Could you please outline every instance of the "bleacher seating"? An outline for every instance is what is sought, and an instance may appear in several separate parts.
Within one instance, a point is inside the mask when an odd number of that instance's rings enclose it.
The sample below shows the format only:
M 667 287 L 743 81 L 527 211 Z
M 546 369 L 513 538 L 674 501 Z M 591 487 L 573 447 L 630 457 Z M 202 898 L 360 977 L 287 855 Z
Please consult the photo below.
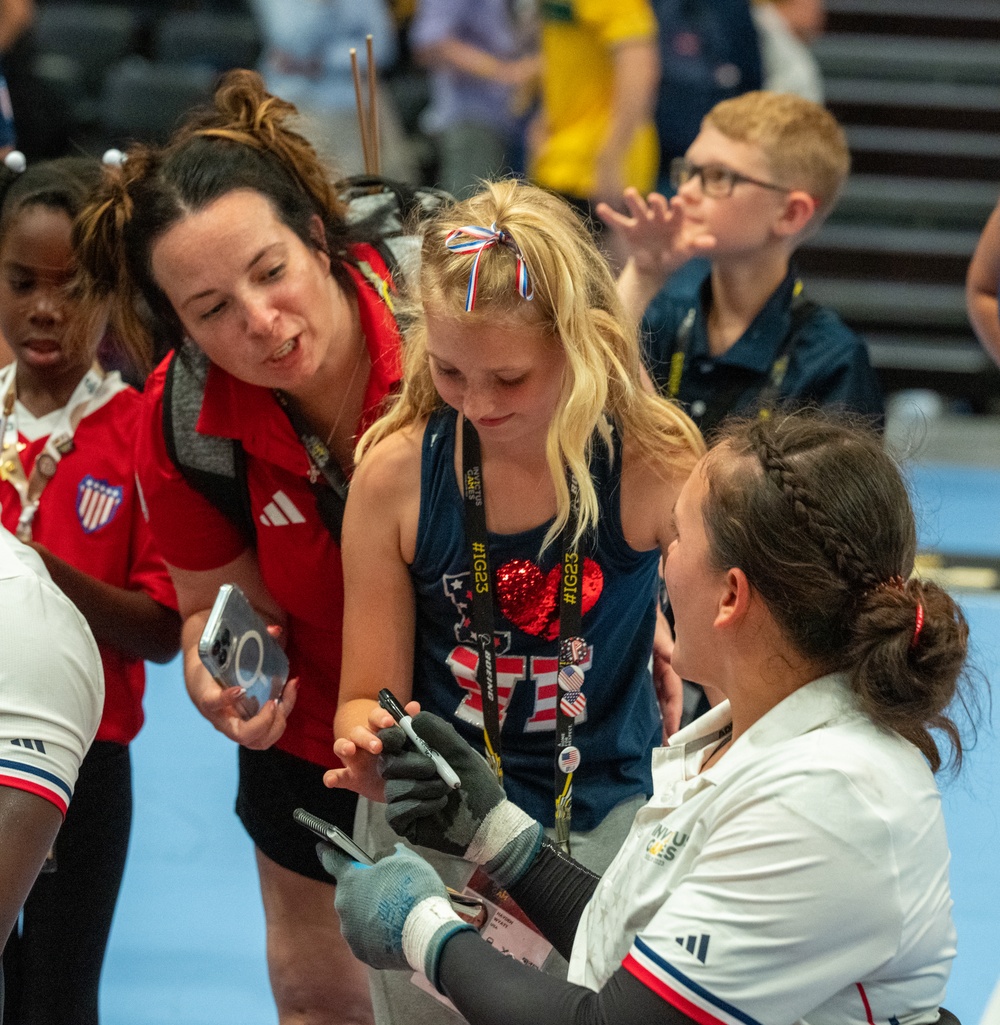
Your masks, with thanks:
M 105 138 L 121 144 L 136 141 L 164 143 L 190 109 L 210 102 L 216 78 L 214 71 L 207 67 L 195 64 L 168 64 L 149 61 L 139 55 L 130 55 L 110 69 L 105 79 L 100 105 L 100 126 Z
M 208 100 L 218 74 L 232 67 L 255 67 L 262 45 L 256 23 L 242 0 L 195 2 L 138 0 L 128 5 L 98 0 L 40 0 L 33 33 L 34 72 L 69 112 L 70 127 L 63 151 L 82 150 L 96 153 L 132 140 L 155 141 L 164 139 L 191 105 Z
M 1000 373 L 978 346 L 965 315 L 964 274 L 977 239 L 1000 191 L 1000 0 L 827 0 L 828 32 L 815 46 L 826 80 L 828 105 L 846 127 L 855 170 L 844 196 L 826 227 L 800 251 L 800 265 L 809 291 L 818 301 L 831 303 L 867 338 L 886 388 L 930 387 L 984 410 L 1000 395 Z
M 153 58 L 159 62 L 173 64 L 197 64 L 207 66 L 218 72 L 235 67 L 255 67 L 263 44 L 256 23 L 250 16 L 202 11 L 177 11 L 166 13 L 156 25 L 153 44 Z
M 134 11 L 125 6 L 84 3 L 61 3 L 39 6 L 33 31 L 37 50 L 36 73 L 49 82 L 66 103 L 75 122 L 79 124 L 90 124 L 94 119 L 106 70 L 135 49 L 139 22 Z

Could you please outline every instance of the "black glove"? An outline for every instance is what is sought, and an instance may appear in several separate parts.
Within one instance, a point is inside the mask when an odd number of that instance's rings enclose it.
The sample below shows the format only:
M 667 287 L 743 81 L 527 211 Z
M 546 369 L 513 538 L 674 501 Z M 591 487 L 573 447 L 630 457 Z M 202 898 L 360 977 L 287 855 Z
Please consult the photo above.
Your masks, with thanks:
M 392 829 L 412 843 L 461 857 L 483 866 L 501 887 L 514 883 L 531 863 L 542 841 L 542 826 L 510 802 L 486 761 L 448 723 L 431 713 L 421 712 L 412 720 L 415 732 L 446 759 L 461 780 L 461 787 L 454 791 L 439 777 L 432 762 L 407 743 L 406 735 L 397 725 L 378 732 L 384 748 L 379 760 L 379 771 L 385 781 L 386 817 Z

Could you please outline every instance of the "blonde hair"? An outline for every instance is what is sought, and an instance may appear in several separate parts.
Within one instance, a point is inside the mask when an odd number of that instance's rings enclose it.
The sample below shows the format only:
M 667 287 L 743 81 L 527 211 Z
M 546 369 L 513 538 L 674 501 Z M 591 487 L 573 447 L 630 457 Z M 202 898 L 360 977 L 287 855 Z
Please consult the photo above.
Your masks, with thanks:
M 794 94 L 753 91 L 716 104 L 703 119 L 703 126 L 711 126 L 731 140 L 753 144 L 760 147 L 778 184 L 806 191 L 817 200 L 817 211 L 810 223 L 810 231 L 818 228 L 837 200 L 850 172 L 850 155 L 843 129 L 831 113 L 818 104 Z
M 588 467 L 596 431 L 610 449 L 612 423 L 665 478 L 690 468 L 705 446 L 693 422 L 673 403 L 647 393 L 642 387 L 638 338 L 620 306 L 611 271 L 573 208 L 552 193 L 512 180 L 487 183 L 478 195 L 441 211 L 423 227 L 420 274 L 401 314 L 405 327 L 403 389 L 390 410 L 365 433 L 358 446 L 358 460 L 376 442 L 444 406 L 433 384 L 427 354 L 427 311 L 468 324 L 470 345 L 475 344 L 476 325 L 505 319 L 544 328 L 563 349 L 566 357 L 560 400 L 547 434 L 546 455 L 557 498 L 557 516 L 542 545 L 548 547 L 566 523 L 571 505 L 565 470 L 569 467 L 580 487 L 580 508 L 576 540 L 598 522 L 598 501 Z M 532 302 L 520 297 L 516 285 L 516 253 L 504 244 L 491 247 L 481 255 L 475 310 L 465 313 L 465 297 L 474 255 L 451 252 L 444 243 L 450 232 L 466 225 L 493 226 L 507 232 L 523 256 L 534 292 Z

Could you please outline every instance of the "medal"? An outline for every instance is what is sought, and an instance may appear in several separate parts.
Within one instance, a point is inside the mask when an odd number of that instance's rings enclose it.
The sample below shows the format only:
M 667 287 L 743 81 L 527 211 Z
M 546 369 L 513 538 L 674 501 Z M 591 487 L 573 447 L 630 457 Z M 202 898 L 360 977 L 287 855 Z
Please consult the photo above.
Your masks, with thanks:
M 47 452 L 43 451 L 38 457 L 35 465 L 40 475 L 48 480 L 55 476 L 57 466 L 56 460 Z

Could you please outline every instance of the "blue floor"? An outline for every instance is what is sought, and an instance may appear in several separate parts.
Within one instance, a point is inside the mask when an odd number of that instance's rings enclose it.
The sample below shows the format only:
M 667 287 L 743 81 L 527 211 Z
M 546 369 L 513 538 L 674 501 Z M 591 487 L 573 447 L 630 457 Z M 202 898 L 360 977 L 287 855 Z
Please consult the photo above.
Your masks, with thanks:
M 101 989 L 103 1025 L 274 1025 L 277 1018 L 267 982 L 262 911 L 250 844 L 233 813 L 236 768 L 234 747 L 199 717 L 187 699 L 178 663 L 151 669 L 146 704 L 148 723 L 133 746 L 136 810 L 131 849 Z M 952 850 L 952 882 L 959 947 L 946 1002 L 966 1025 L 977 1023 L 1000 972 L 1000 753 L 1000 699 L 991 723 L 985 722 L 960 778 L 941 783 Z M 911 472 L 922 546 L 954 553 L 1000 557 L 1000 472 L 924 465 Z M 1000 679 L 1000 594 L 959 595 L 971 624 L 975 662 L 990 679 Z
M 271 1025 L 278 1020 L 268 984 L 264 945 L 264 922 L 252 846 L 233 811 L 236 785 L 236 747 L 199 716 L 184 690 L 179 659 L 167 666 L 150 666 L 146 702 L 147 724 L 132 746 L 135 793 L 135 813 L 130 852 L 102 979 L 101 1012 L 103 1025 Z

